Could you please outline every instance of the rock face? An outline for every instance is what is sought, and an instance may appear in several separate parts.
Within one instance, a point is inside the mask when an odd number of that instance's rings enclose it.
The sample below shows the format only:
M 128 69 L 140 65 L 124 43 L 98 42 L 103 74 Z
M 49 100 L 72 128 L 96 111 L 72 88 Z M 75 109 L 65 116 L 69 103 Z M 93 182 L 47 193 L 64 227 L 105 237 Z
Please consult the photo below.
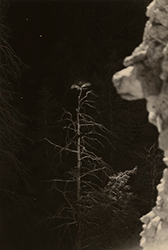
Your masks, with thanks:
M 168 0 L 154 0 L 147 8 L 146 14 L 149 19 L 146 24 L 144 31 L 142 43 L 133 51 L 132 55 L 125 58 L 124 65 L 126 68 L 115 74 L 112 80 L 117 90 L 121 97 L 127 100 L 132 100 L 145 98 L 147 102 L 146 108 L 149 113 L 148 120 L 158 128 L 159 136 L 159 146 L 164 152 L 164 162 L 168 167 Z M 158 195 L 156 205 L 151 212 L 141 218 L 141 220 L 144 224 L 142 234 L 141 245 L 144 250 L 168 250 L 168 168 L 165 168 L 161 182 L 157 187 L 158 191 Z

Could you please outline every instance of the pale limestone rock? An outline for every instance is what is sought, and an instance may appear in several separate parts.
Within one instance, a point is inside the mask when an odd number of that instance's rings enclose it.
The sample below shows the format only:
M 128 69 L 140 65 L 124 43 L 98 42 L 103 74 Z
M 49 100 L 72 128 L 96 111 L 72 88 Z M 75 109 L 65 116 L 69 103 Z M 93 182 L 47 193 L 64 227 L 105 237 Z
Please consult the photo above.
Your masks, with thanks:
M 140 242 L 140 246 L 143 247 L 147 244 L 146 239 L 145 237 L 142 237 Z M 139 235 L 142 236 L 144 235 L 141 235 L 142 233 Z M 143 231 L 143 233 L 144 233 L 144 232 Z
M 162 130 L 166 130 L 168 127 L 168 99 L 166 94 L 162 93 L 161 93 L 158 98 L 157 102 L 157 106 L 158 112 L 159 117 L 161 117 L 162 123 Z M 168 140 L 167 142 L 167 150 L 168 148 Z M 165 149 L 166 151 L 166 148 Z
M 163 53 L 164 45 L 159 43 L 156 41 L 151 41 L 147 48 L 146 53 L 147 58 L 148 58 L 149 65 L 148 65 L 151 69 L 158 68 L 159 68 L 160 74 L 161 72 L 161 65 L 163 58 Z M 156 73 L 159 78 L 159 73 L 157 70 L 157 73 Z
M 164 212 L 162 205 L 161 207 L 159 206 L 155 207 L 154 206 L 153 210 L 156 215 L 157 216 L 158 216 L 163 220 L 167 220 L 167 214 L 165 210 Z
M 152 95 L 147 97 L 147 110 L 149 113 L 149 117 L 148 115 L 149 122 L 153 124 L 157 127 L 159 132 L 161 133 L 161 131 L 166 129 L 168 126 L 168 100 L 166 92 L 168 86 L 166 82 L 166 88 L 162 87 L 162 89 L 161 93 L 157 96 Z M 168 141 L 167 143 L 167 148 L 168 146 Z M 164 90 L 165 88 L 165 92 Z M 166 148 L 165 149 L 166 151 Z
M 168 223 L 164 222 L 165 221 L 160 221 L 160 222 L 157 228 L 157 235 L 158 241 L 164 241 L 162 240 L 166 241 L 168 236 Z
M 168 1 L 166 0 L 156 0 L 153 2 L 155 2 L 157 9 L 158 7 L 161 11 L 165 11 L 168 12 Z
M 168 81 L 168 44 L 167 44 L 164 49 L 163 51 L 163 55 L 164 57 L 162 63 L 162 72 L 160 76 L 163 81 Z
M 141 82 L 142 80 L 142 86 L 144 94 L 145 99 L 146 98 L 151 95 L 158 95 L 160 91 L 162 84 L 162 83 L 159 77 L 155 74 L 154 75 L 154 71 L 149 69 L 148 72 L 146 69 L 146 74 L 144 75 L 140 74 L 143 72 L 141 71 L 140 70 L 138 74 L 137 75 L 137 80 L 138 78 Z M 137 67 L 137 71 L 138 69 L 140 67 Z
M 133 72 L 134 74 L 134 78 L 136 75 L 136 77 L 140 82 L 142 86 L 143 93 L 143 97 L 146 98 L 149 96 L 154 95 L 158 95 L 160 92 L 160 88 L 161 90 L 162 83 L 159 77 L 159 76 L 154 73 L 153 69 L 151 69 L 145 66 L 145 64 L 141 62 L 134 64 L 134 68 Z
M 146 15 L 148 17 L 153 18 L 154 13 L 156 8 L 157 8 L 156 5 L 155 1 L 154 1 L 152 2 L 151 2 L 147 8 Z
M 155 1 L 154 1 L 148 6 L 146 14 L 150 19 L 151 22 L 154 23 L 160 24 L 166 27 L 168 27 L 168 14 L 165 9 L 159 9 L 158 6 L 157 6 Z
M 161 182 L 158 187 L 158 193 L 159 193 L 157 201 L 160 203 L 156 203 L 156 207 L 152 208 L 154 209 L 146 215 L 141 218 L 141 221 L 144 223 L 143 228 L 143 232 L 140 234 L 142 238 L 140 243 L 141 247 L 145 250 L 166 250 L 168 246 L 168 219 L 167 221 L 168 215 L 168 197 L 167 199 L 168 191 L 168 169 L 165 169 L 163 175 Z M 166 208 L 165 206 L 166 203 Z
M 144 31 L 143 38 L 143 40 L 145 43 L 153 41 L 153 40 L 165 45 L 167 44 L 168 40 L 168 31 L 167 27 L 164 27 L 164 26 L 160 24 L 156 24 L 152 23 L 149 21 L 147 21 Z
M 151 111 L 152 112 L 149 112 L 148 118 L 149 122 L 156 126 L 158 125 L 157 114 L 156 113 Z M 159 131 L 160 129 L 160 125 L 158 129 Z
M 156 126 L 159 132 L 161 132 L 163 127 L 163 121 L 159 115 L 157 103 L 158 101 L 158 96 L 151 95 L 146 98 L 147 102 L 147 110 L 149 113 L 148 118 L 149 122 Z
M 131 56 L 125 58 L 124 64 L 127 68 L 115 74 L 113 78 L 114 85 L 121 97 L 127 100 L 132 100 L 144 98 L 147 100 L 147 110 L 149 113 L 148 120 L 158 128 L 159 134 L 159 146 L 164 152 L 164 162 L 168 167 L 168 0 L 154 0 L 149 6 L 146 13 L 149 18 L 145 26 L 142 43 L 134 50 Z M 140 219 L 144 223 L 143 230 L 140 235 L 142 236 L 140 244 L 144 250 L 168 250 L 168 168 L 166 168 L 163 173 L 163 177 L 160 183 L 157 187 L 158 195 L 156 202 L 156 206 L 146 215 Z
M 161 205 L 161 198 L 158 194 L 156 202 L 157 205 Z
M 162 219 L 158 216 L 156 216 L 153 220 L 152 218 L 152 223 L 155 228 L 157 228 L 161 220 Z
M 157 24 L 153 24 L 151 23 L 150 29 L 147 31 L 149 32 L 148 35 L 150 38 L 162 43 L 162 44 L 166 44 L 168 41 L 168 31 L 167 27 L 165 27 L 161 25 Z
M 143 42 L 143 43 L 138 46 L 140 47 L 138 47 L 133 51 L 132 55 L 125 58 L 124 61 L 124 66 L 129 67 L 127 66 L 132 66 L 135 62 L 139 62 L 145 59 L 146 58 L 147 50 L 147 49 L 149 45 L 145 44 L 145 42 Z
M 155 236 L 157 228 L 153 225 L 152 220 L 148 225 L 146 229 L 146 235 L 145 233 L 146 237 L 150 237 L 151 238 Z
M 164 152 L 164 156 L 163 160 L 168 167 L 168 150 L 165 150 Z
M 141 220 L 144 224 L 145 222 L 145 225 L 149 223 L 151 219 L 155 218 L 155 213 L 152 211 L 149 212 L 149 213 L 141 217 Z
M 114 75 L 113 78 L 113 83 L 121 97 L 128 100 L 132 100 L 139 99 L 143 98 L 143 95 L 142 86 L 138 79 L 136 79 L 134 67 L 131 67 L 131 66 L 127 68 L 122 70 Z
M 162 131 L 161 132 L 159 136 L 159 147 L 164 151 L 168 150 L 168 128 Z
M 147 21 L 144 29 L 143 39 L 143 43 L 144 41 L 147 45 L 148 44 L 151 42 L 151 38 L 149 34 L 150 32 L 151 26 L 152 28 L 152 23 L 149 21 Z
M 149 113 L 151 112 L 156 113 L 157 113 L 156 108 L 156 104 L 158 97 L 157 95 L 150 95 L 146 98 L 147 102 L 147 106 L 146 104 L 147 110 Z

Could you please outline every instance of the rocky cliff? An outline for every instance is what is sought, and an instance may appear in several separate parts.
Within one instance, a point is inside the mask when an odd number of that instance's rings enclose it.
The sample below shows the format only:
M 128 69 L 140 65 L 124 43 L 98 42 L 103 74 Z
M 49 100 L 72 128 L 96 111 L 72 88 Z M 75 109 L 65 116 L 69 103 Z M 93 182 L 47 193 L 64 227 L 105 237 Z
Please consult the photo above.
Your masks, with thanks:
M 157 128 L 159 133 L 159 146 L 164 152 L 164 162 L 168 167 L 168 0 L 154 0 L 147 8 L 146 14 L 148 18 L 144 31 L 142 42 L 133 52 L 131 56 L 126 57 L 124 61 L 124 65 L 126 68 L 115 74 L 112 80 L 117 90 L 121 97 L 127 100 L 133 100 L 145 98 L 146 100 L 146 107 L 149 114 L 148 118 L 150 123 L 154 124 Z M 144 223 L 141 235 L 142 236 L 140 245 L 145 250 L 168 250 L 168 168 L 165 168 L 161 181 L 157 188 L 158 194 L 156 205 L 151 212 L 141 218 L 141 221 Z

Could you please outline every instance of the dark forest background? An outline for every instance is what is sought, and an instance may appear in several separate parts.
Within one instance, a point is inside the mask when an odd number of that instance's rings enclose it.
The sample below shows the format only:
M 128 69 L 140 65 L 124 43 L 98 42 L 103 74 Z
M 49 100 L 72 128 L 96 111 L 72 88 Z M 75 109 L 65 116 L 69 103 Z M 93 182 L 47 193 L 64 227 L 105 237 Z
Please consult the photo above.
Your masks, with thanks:
M 1 96 L 0 113 L 1 177 L 1 224 L 0 229 L 2 250 L 14 249 L 61 249 L 74 249 L 77 231 L 76 226 L 66 230 L 59 227 L 67 223 L 69 219 L 57 216 L 60 209 L 64 208 L 66 201 L 65 197 L 53 185 L 52 179 L 66 180 L 68 173 L 73 170 L 76 163 L 76 157 L 71 154 L 63 153 L 61 159 L 60 150 L 48 142 L 45 138 L 64 148 L 68 136 L 73 137 L 63 129 L 65 125 L 62 115 L 65 111 L 70 112 L 74 121 L 76 118 L 78 94 L 78 89 L 71 89 L 71 85 L 88 82 L 92 85 L 88 88 L 96 95 L 94 99 L 97 111 L 93 109 L 84 110 L 96 123 L 100 124 L 108 130 L 108 142 L 104 137 L 98 138 L 103 146 L 100 148 L 95 144 L 96 136 L 90 145 L 90 151 L 98 150 L 98 154 L 108 166 L 106 177 L 100 176 L 101 184 L 93 179 L 86 180 L 98 186 L 93 195 L 95 199 L 91 201 L 90 217 L 95 219 L 85 226 L 81 235 L 89 240 L 83 243 L 86 249 L 115 249 L 133 241 L 138 242 L 141 229 L 139 218 L 153 207 L 156 197 L 156 187 L 161 177 L 164 166 L 162 162 L 162 152 L 158 149 L 157 142 L 158 133 L 155 127 L 148 123 L 145 100 L 129 102 L 121 99 L 117 94 L 111 80 L 113 74 L 123 68 L 122 62 L 141 42 L 146 19 L 145 14 L 147 2 L 139 1 L 19 1 L 1 1 L 1 22 L 0 26 L 1 38 Z M 71 186 L 66 187 L 68 192 L 76 188 Z M 59 188 L 64 189 L 63 183 Z

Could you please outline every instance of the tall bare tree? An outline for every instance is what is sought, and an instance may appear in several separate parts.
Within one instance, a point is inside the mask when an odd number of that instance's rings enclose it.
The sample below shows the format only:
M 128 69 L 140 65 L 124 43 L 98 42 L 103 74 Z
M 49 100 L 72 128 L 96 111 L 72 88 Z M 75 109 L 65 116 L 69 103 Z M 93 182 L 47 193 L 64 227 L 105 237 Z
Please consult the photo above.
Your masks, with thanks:
M 118 213 L 126 213 L 125 210 L 130 199 L 130 194 L 128 191 L 127 182 L 131 173 L 135 173 L 137 169 L 114 175 L 115 171 L 103 159 L 104 142 L 109 140 L 111 134 L 103 125 L 98 123 L 88 112 L 92 112 L 95 107 L 95 103 L 94 99 L 95 95 L 92 90 L 88 89 L 92 86 L 89 82 L 79 81 L 77 84 L 73 84 L 71 88 L 77 91 L 77 106 L 75 115 L 65 110 L 61 120 L 65 123 L 63 127 L 66 132 L 66 141 L 65 146 L 61 146 L 46 138 L 44 139 L 47 141 L 57 149 L 58 149 L 62 159 L 60 166 L 63 167 L 63 161 L 67 165 L 71 165 L 69 169 L 67 167 L 63 177 L 57 177 L 52 180 L 48 180 L 48 182 L 52 182 L 52 186 L 51 190 L 55 190 L 56 192 L 60 192 L 64 200 L 57 212 L 52 218 L 55 218 L 56 222 L 56 227 L 62 235 L 66 234 L 68 231 L 72 236 L 75 231 L 75 237 L 72 237 L 75 250 L 80 250 L 84 248 L 89 249 L 94 249 L 96 240 L 101 246 L 103 240 L 98 241 L 99 235 L 97 228 L 102 232 L 103 230 L 107 233 L 106 228 L 107 222 L 99 218 L 100 213 L 109 213 L 109 221 Z M 116 223 L 113 223 L 114 228 L 111 230 L 114 230 Z M 67 154 L 69 158 L 67 162 Z M 123 200 L 123 196 L 125 196 L 125 200 Z

